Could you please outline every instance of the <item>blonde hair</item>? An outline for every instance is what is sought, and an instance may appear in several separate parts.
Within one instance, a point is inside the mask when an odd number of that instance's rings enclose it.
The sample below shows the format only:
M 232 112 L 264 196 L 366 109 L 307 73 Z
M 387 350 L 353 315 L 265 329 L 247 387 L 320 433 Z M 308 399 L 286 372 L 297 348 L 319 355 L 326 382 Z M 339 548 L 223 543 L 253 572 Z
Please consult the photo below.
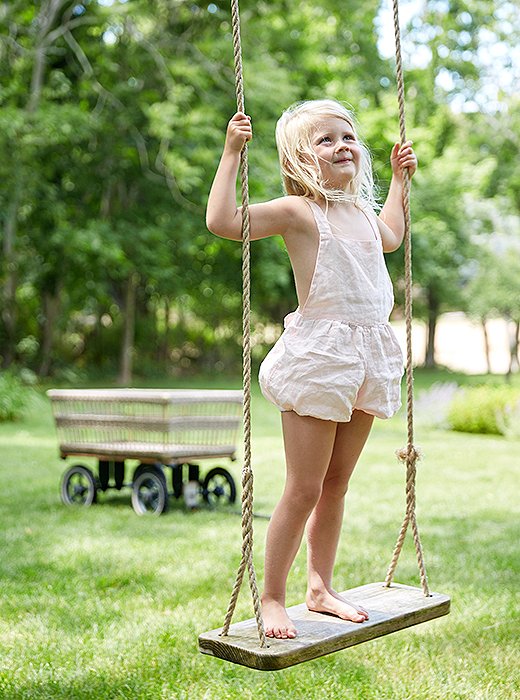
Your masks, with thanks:
M 276 126 L 276 141 L 280 162 L 281 173 L 285 192 L 289 195 L 299 195 L 315 200 L 323 198 L 328 202 L 339 201 L 352 201 L 360 206 L 368 205 L 373 208 L 380 208 L 377 199 L 377 193 L 372 171 L 372 160 L 368 147 L 358 138 L 354 114 L 336 100 L 324 99 L 296 103 L 283 112 Z M 323 181 L 318 158 L 312 146 L 312 137 L 316 129 L 318 120 L 324 117 L 337 117 L 346 121 L 352 129 L 361 151 L 360 169 L 346 191 L 332 189 Z

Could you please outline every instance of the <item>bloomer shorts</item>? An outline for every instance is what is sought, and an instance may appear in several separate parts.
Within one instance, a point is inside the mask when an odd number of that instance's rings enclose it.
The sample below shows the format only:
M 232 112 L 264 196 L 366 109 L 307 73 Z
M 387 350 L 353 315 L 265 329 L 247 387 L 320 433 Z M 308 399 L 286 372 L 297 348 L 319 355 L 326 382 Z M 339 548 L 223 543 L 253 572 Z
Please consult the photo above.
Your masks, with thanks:
M 259 382 L 263 395 L 281 410 L 338 422 L 348 422 L 355 408 L 381 418 L 389 418 L 397 412 L 401 405 L 401 381 L 403 373 L 403 355 L 391 326 L 385 323 L 364 326 L 336 320 L 300 318 L 290 324 L 261 364 L 259 375 Z

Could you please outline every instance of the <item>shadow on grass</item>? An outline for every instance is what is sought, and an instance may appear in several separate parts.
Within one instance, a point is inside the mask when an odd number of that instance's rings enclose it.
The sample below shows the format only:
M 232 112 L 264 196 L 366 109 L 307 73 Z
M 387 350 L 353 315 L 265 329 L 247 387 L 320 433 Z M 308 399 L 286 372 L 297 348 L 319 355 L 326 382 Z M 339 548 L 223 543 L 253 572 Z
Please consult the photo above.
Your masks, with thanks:
M 156 677 L 146 678 L 139 678 L 137 672 L 128 672 L 126 676 L 119 670 L 114 668 L 111 672 L 87 672 L 83 674 L 78 669 L 76 678 L 70 681 L 62 680 L 35 681 L 17 685 L 17 687 L 7 687 L 0 681 L 0 687 L 1 697 L 5 700 L 98 700 L 113 698 L 151 698 L 160 697 L 150 688 L 154 686 L 158 694 L 162 684 L 159 677 L 163 677 L 164 686 L 168 675 L 171 684 L 171 678 L 174 672 L 171 666 L 160 671 L 155 664 L 150 674 L 156 673 Z
M 193 630 L 188 648 L 167 634 L 159 634 L 155 648 L 145 649 L 136 649 L 134 660 L 129 664 L 127 659 L 123 667 L 90 671 L 78 669 L 74 678 L 70 680 L 36 680 L 19 685 L 1 696 L 7 700 L 91 700 L 117 698 L 150 700 L 158 698 L 187 698 L 215 700 L 222 697 L 296 698 L 301 697 L 299 690 L 307 697 L 329 697 L 317 692 L 316 681 L 323 674 L 341 672 L 341 688 L 367 687 L 376 676 L 376 670 L 366 662 L 349 658 L 347 663 L 341 663 L 341 655 L 330 656 L 316 660 L 309 664 L 274 672 L 263 673 L 200 654 L 196 646 L 197 632 Z

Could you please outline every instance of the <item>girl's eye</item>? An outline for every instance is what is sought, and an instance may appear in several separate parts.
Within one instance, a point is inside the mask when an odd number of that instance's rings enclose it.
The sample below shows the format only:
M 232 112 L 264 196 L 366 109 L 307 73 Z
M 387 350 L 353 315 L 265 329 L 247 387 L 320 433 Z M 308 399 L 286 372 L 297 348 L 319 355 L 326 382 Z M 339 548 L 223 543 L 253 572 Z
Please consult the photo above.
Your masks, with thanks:
M 330 137 L 326 136 L 323 136 L 319 141 L 320 145 L 321 143 L 330 142 Z
M 347 140 L 354 141 L 355 139 L 353 135 L 349 134 L 348 134 L 344 136 L 344 139 Z

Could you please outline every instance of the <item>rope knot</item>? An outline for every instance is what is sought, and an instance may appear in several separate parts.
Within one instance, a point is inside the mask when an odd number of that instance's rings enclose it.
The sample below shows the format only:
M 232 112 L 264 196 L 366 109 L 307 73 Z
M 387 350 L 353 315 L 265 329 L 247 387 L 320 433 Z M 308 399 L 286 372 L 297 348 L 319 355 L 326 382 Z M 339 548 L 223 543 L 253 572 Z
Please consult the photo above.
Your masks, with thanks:
M 414 445 L 401 448 L 395 451 L 396 456 L 400 462 L 405 463 L 409 462 L 413 465 L 422 458 L 422 452 L 418 449 Z

